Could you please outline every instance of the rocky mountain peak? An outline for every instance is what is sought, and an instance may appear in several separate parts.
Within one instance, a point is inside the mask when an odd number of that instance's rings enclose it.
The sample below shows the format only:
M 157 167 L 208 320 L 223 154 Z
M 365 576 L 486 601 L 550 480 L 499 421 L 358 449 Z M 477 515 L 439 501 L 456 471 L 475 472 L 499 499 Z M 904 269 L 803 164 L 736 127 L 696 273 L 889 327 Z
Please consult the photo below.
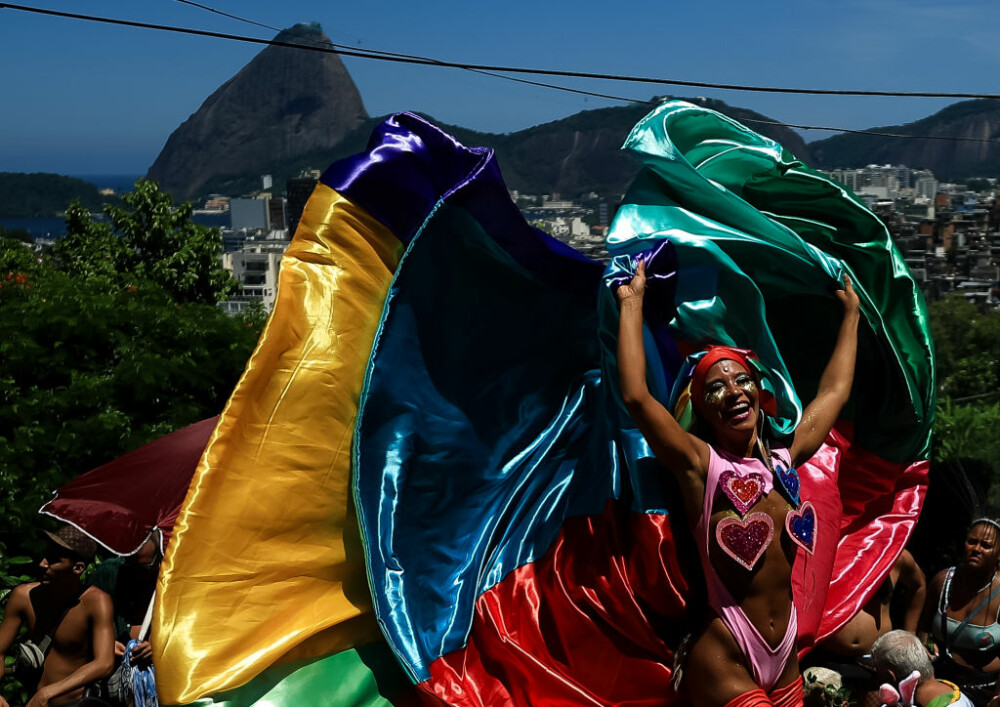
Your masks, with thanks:
M 171 134 L 147 175 L 177 198 L 190 198 L 210 179 L 251 172 L 276 161 L 287 161 L 308 153 L 332 148 L 368 117 L 358 90 L 337 54 L 272 45 L 262 50 L 255 58 L 205 100 L 199 109 Z M 274 41 L 321 48 L 330 41 L 318 23 L 296 25 L 279 33 Z

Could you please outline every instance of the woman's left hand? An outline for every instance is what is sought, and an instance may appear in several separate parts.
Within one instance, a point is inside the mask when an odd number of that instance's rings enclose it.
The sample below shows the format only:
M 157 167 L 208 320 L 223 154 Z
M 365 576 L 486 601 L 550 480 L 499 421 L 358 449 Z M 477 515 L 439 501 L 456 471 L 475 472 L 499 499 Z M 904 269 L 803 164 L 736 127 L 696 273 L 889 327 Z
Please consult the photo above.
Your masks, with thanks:
M 845 273 L 843 277 L 844 279 L 844 288 L 836 290 L 836 295 L 838 299 L 843 305 L 845 314 L 857 312 L 860 306 L 859 299 L 854 289 L 850 276 Z
M 645 267 L 645 262 L 641 257 L 637 264 L 635 273 L 629 283 L 620 285 L 615 292 L 620 304 L 629 299 L 635 298 L 641 301 L 644 294 L 646 282 Z

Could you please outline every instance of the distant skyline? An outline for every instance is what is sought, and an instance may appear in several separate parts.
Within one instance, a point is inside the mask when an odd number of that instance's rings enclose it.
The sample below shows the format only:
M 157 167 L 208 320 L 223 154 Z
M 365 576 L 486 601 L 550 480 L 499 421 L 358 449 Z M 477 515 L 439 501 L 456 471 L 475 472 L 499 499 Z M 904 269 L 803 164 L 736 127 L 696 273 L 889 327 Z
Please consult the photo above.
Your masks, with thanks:
M 204 0 L 203 5 L 278 28 L 318 21 L 332 41 L 360 48 L 423 55 L 445 60 L 735 84 L 836 89 L 996 93 L 993 77 L 1000 73 L 1000 44 L 995 40 L 1000 4 L 979 0 L 949 2 L 917 0 L 866 0 L 739 3 L 725 0 L 704 4 L 641 0 L 626 4 L 591 2 L 534 4 L 519 0 L 492 4 L 446 0 L 419 4 L 390 0 L 377 3 L 238 0 Z M 53 172 L 64 174 L 142 174 L 148 169 L 172 131 L 197 110 L 204 100 L 264 48 L 260 45 L 38 15 L 0 8 L 0 140 L 0 171 Z M 347 57 L 343 59 L 373 117 L 401 110 L 418 110 L 441 122 L 489 132 L 511 132 L 590 109 L 622 103 L 523 85 L 459 70 L 404 65 Z M 950 99 L 819 97 L 704 90 L 610 82 L 538 78 L 544 81 L 644 100 L 654 95 L 709 96 L 790 123 L 860 129 L 913 122 L 956 101 Z M 194 28 L 271 39 L 276 33 L 175 0 L 149 0 L 139 3 L 116 0 L 23 0 L 26 6 Z M 829 132 L 803 131 L 806 141 L 829 136 Z

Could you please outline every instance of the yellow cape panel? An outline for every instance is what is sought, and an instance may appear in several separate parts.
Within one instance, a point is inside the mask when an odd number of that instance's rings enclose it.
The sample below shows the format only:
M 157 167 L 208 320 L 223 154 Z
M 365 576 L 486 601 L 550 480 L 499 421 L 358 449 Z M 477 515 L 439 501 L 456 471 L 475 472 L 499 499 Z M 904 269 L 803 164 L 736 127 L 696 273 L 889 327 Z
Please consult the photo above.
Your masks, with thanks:
M 404 248 L 395 236 L 362 209 L 321 183 L 309 200 L 294 239 L 282 259 L 276 304 L 260 341 L 222 415 L 195 474 L 160 572 L 152 636 L 161 704 L 179 704 L 242 685 L 276 662 L 329 654 L 377 638 L 350 489 L 352 434 L 365 371 L 388 287 Z

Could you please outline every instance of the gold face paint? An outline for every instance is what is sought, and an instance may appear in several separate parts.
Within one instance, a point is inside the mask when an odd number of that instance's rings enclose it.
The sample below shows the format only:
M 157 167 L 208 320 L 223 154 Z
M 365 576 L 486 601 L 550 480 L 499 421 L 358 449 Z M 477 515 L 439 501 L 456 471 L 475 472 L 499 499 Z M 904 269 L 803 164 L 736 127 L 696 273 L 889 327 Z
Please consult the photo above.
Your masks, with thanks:
M 711 405 L 721 405 L 726 395 L 728 385 L 724 379 L 716 379 L 709 382 L 705 389 L 703 396 L 705 403 Z M 748 373 L 740 371 L 735 377 L 734 381 L 735 385 L 744 391 L 747 395 L 751 397 L 757 393 L 757 388 L 752 376 Z M 730 366 L 723 364 L 721 371 L 724 375 L 728 375 L 730 371 Z
M 757 388 L 753 379 L 749 374 L 740 374 L 736 380 L 736 384 L 741 388 L 749 395 L 756 393 Z
M 710 405 L 721 405 L 726 393 L 726 385 L 721 381 L 715 381 L 709 385 L 705 392 L 704 397 L 705 402 Z

